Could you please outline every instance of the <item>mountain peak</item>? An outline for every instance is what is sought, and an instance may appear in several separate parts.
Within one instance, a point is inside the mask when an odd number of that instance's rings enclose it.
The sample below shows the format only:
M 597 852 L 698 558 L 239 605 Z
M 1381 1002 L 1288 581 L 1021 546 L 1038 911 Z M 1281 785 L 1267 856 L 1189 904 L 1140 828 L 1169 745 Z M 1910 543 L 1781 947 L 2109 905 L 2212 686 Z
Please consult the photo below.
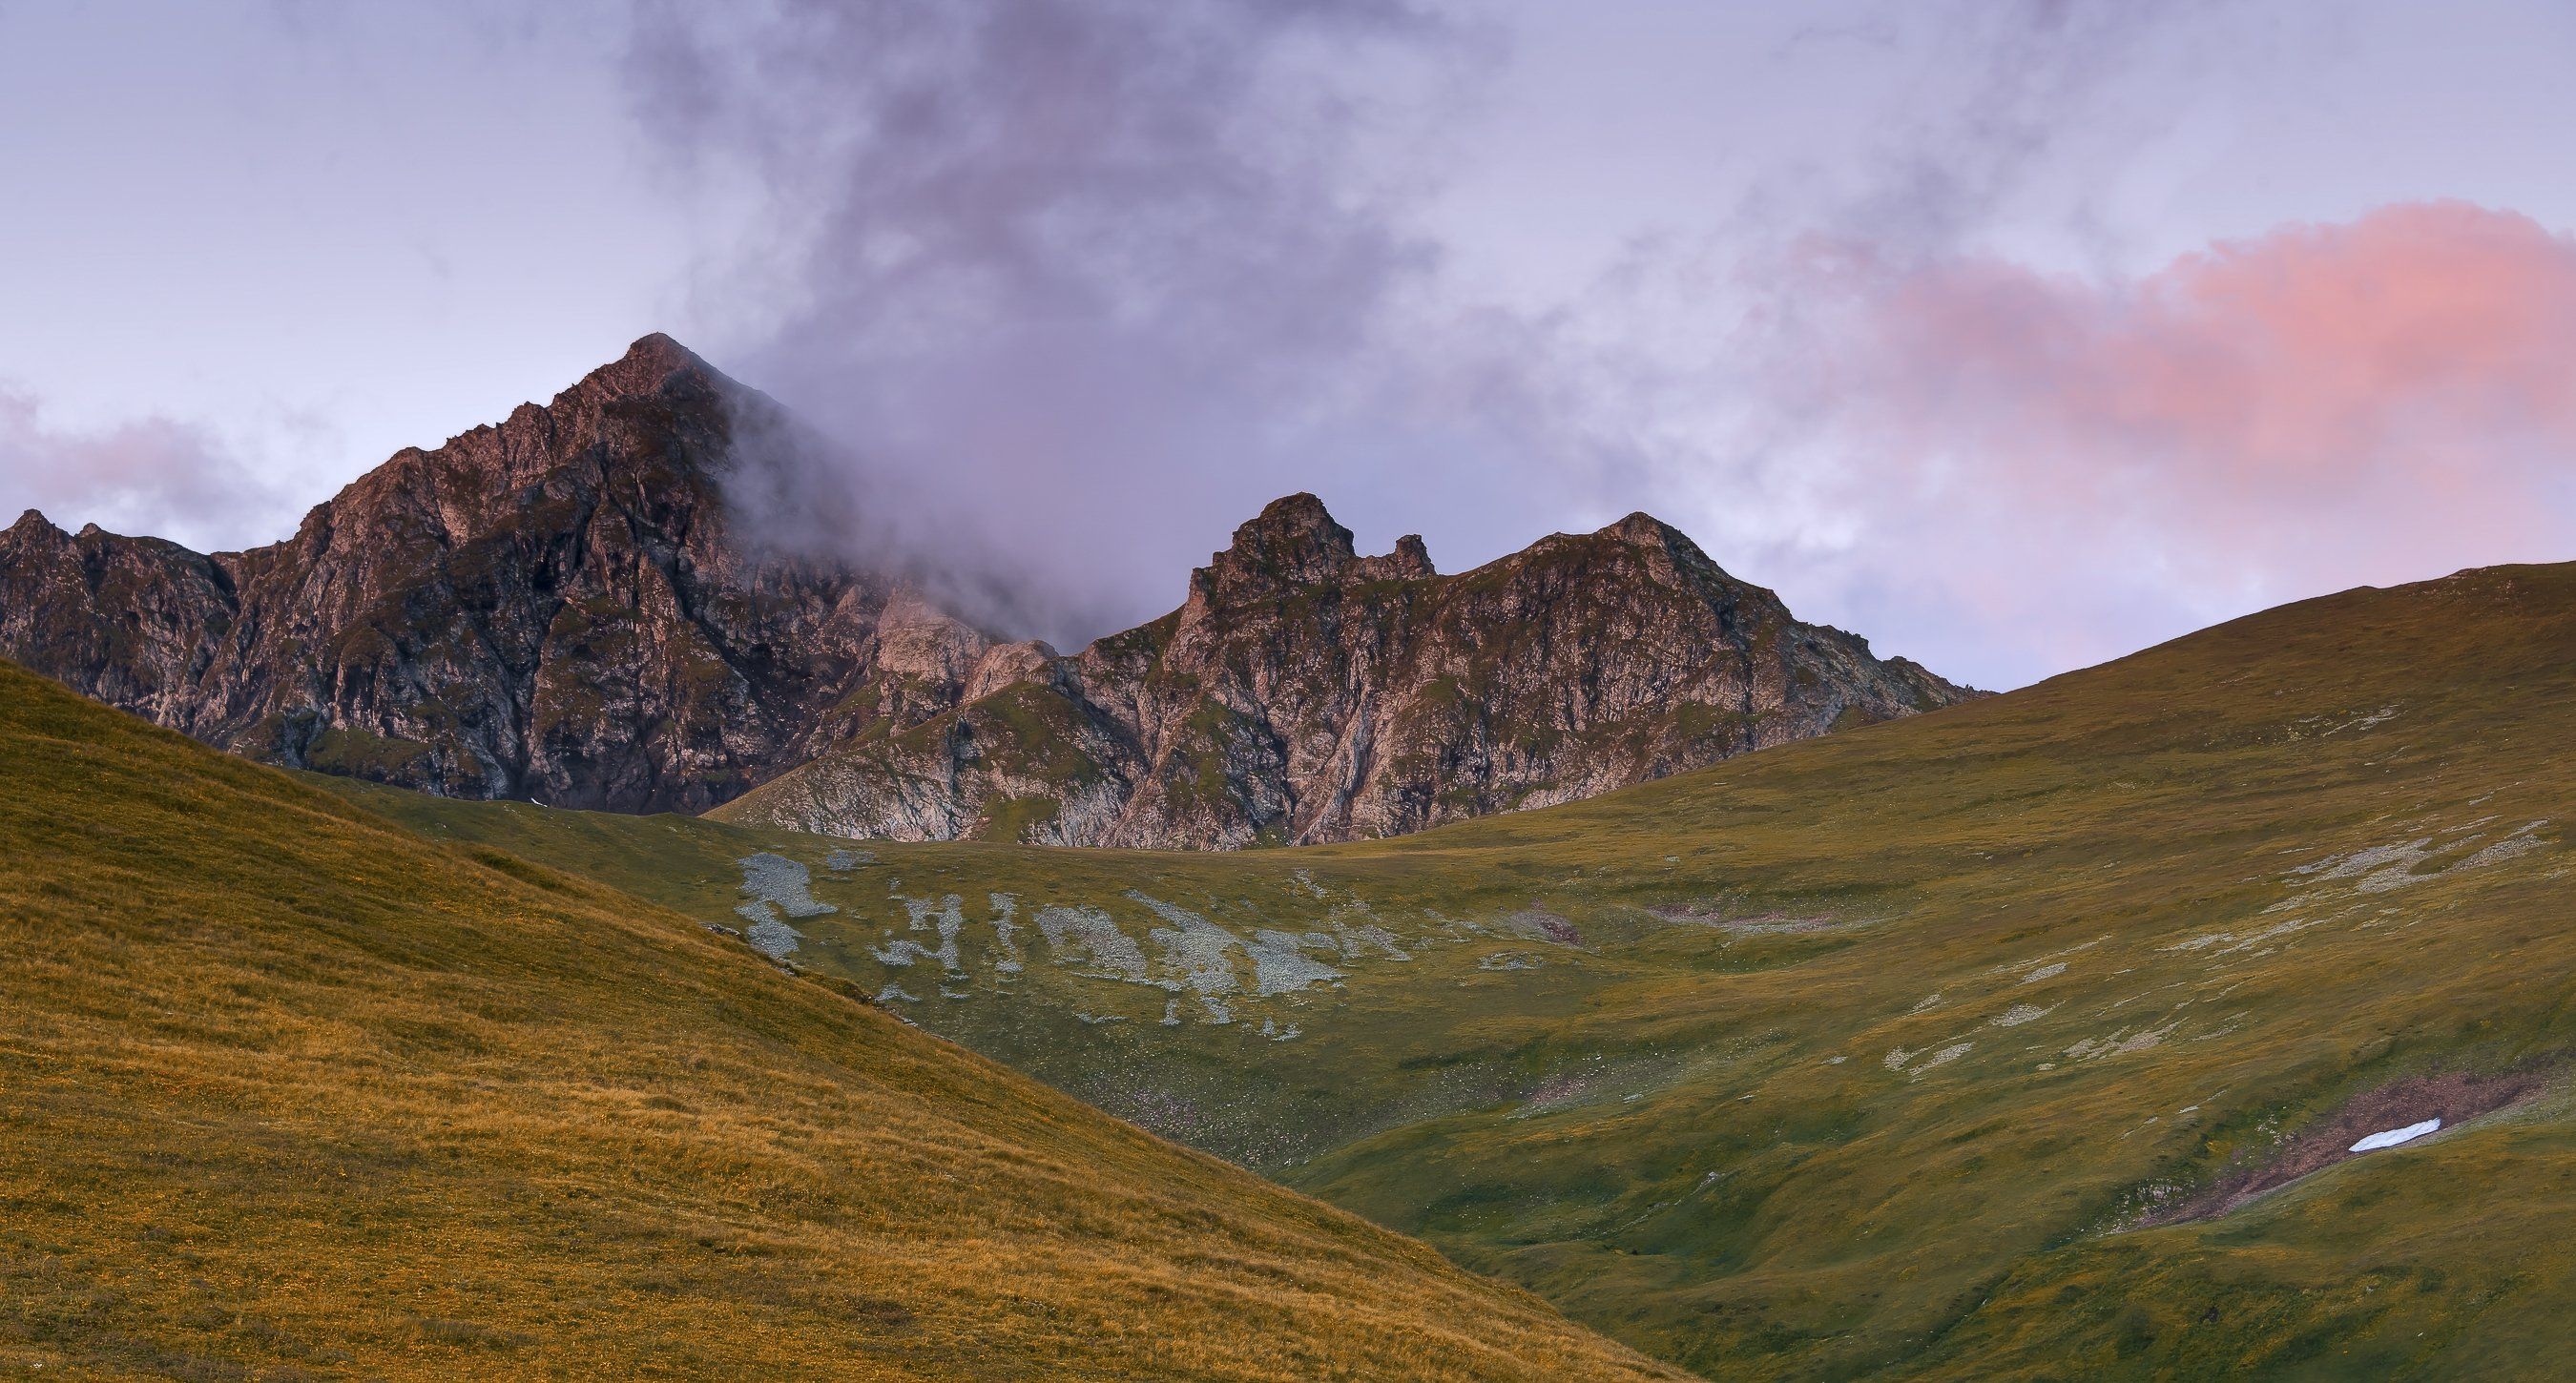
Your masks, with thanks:
M 619 358 L 593 370 L 565 393 L 624 397 L 664 392 L 676 379 L 704 389 L 732 383 L 697 354 L 664 333 L 652 332 L 636 339 Z
M 1671 526 L 1643 511 L 1635 511 L 1598 531 L 1600 535 L 1619 539 L 1636 545 L 1664 545 L 1683 535 Z
M 1272 501 L 1254 518 L 1238 527 L 1226 552 L 1218 555 L 1220 561 L 1228 558 L 1273 569 L 1280 576 L 1294 580 L 1317 580 L 1356 556 L 1351 532 L 1334 520 L 1317 495 L 1301 492 Z
M 1387 557 L 1369 560 L 1384 564 L 1389 575 L 1398 579 L 1419 579 L 1437 575 L 1423 540 L 1419 534 L 1408 534 L 1399 538 L 1393 552 Z
M 1357 559 L 1351 532 L 1334 520 L 1316 495 L 1300 492 L 1270 502 L 1257 516 L 1236 528 L 1229 546 L 1216 554 L 1200 574 L 1211 589 L 1310 584 L 1331 579 Z
M 1318 496 L 1303 491 L 1272 501 L 1254 518 L 1238 527 L 1228 548 L 1216 554 L 1193 585 L 1210 590 L 1238 590 L 1279 585 L 1307 585 L 1340 580 L 1422 579 L 1436 574 L 1420 535 L 1405 535 L 1388 556 L 1360 558 L 1351 531 L 1334 520 Z
M 686 368 L 707 369 L 706 361 L 665 333 L 655 331 L 643 335 L 630 344 L 619 363 L 636 363 L 668 371 Z

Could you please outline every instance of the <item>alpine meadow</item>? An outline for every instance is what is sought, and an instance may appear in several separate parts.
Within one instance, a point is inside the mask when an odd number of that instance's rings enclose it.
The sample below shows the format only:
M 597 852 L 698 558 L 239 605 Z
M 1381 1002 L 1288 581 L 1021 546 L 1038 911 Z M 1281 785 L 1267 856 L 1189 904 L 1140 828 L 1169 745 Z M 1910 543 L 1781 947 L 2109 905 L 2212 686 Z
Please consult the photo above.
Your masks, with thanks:
M 2576 179 L 2576 10 L 2541 1 L 2112 0 L 758 0 L 0 3 L 0 1376 L 44 1380 L 829 1380 L 1170 1383 L 2576 1383 Z

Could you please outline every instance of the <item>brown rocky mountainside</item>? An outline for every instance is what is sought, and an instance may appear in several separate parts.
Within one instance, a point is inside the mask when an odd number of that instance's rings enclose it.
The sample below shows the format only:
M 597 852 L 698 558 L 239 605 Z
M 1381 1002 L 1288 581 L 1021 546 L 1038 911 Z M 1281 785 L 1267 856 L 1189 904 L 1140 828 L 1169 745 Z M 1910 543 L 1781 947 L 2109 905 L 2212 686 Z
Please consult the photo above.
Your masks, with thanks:
M 292 539 L 252 551 L 201 556 L 160 540 L 60 530 L 32 510 L 0 536 L 0 653 L 107 702 L 253 758 L 469 797 L 529 797 L 555 804 L 632 811 L 705 809 L 800 760 L 818 739 L 872 716 L 900 725 L 955 704 L 966 672 L 956 655 L 987 640 L 880 576 L 807 560 L 754 560 L 729 533 L 718 489 L 736 430 L 776 412 L 769 400 L 726 379 L 669 338 L 655 334 L 555 398 L 426 451 L 405 450 L 309 513 Z
M 1591 535 L 1554 537 L 1462 576 L 1436 576 L 1419 537 L 1405 537 L 1391 555 L 1366 558 L 1311 494 L 1274 502 L 1193 578 L 1177 612 L 1063 658 L 1034 643 L 993 648 L 961 707 L 909 726 L 884 722 L 720 810 L 724 818 L 848 835 L 930 840 L 974 836 L 1070 845 L 1235 847 L 1385 836 L 1501 810 L 1572 800 L 1836 728 L 1933 710 L 1973 694 L 1904 659 L 1878 660 L 1858 636 L 1797 621 L 1773 593 L 1731 578 L 1677 530 L 1640 513 Z
M 778 407 L 657 334 L 555 398 L 426 451 L 405 450 L 310 512 L 292 539 L 248 552 L 202 555 L 157 539 L 63 531 L 32 511 L 0 535 L 0 653 L 98 698 L 245 756 L 443 793 L 625 811 L 702 810 L 850 835 L 1216 848 L 1392 834 L 1495 810 L 1571 799 L 1837 727 L 1937 708 L 1967 694 L 1906 660 L 1876 660 L 1858 637 L 1797 622 L 1770 592 L 1730 579 L 1678 532 L 1640 514 L 1591 536 L 1560 536 L 1460 577 L 1436 576 L 1418 538 L 1367 559 L 1311 495 L 1277 501 L 1195 576 L 1181 610 L 1067 657 L 1036 643 L 998 643 L 887 573 L 765 549 L 736 530 L 723 496 L 751 437 L 793 434 Z

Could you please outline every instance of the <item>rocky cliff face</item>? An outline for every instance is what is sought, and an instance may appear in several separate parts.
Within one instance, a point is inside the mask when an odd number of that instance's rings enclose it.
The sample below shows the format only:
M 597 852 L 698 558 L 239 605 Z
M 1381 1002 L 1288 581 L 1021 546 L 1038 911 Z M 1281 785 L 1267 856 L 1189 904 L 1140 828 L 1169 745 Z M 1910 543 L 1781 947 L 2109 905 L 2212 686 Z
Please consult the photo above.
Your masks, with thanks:
M 1591 535 L 1552 537 L 1519 554 L 1457 577 L 1436 576 L 1419 538 L 1405 538 L 1391 555 L 1364 558 L 1312 495 L 1275 502 L 1194 576 L 1179 611 L 1064 658 L 1039 645 L 997 645 L 982 654 L 962 705 L 914 725 L 879 724 L 720 811 L 726 818 L 850 835 L 935 839 L 977 836 L 1071 845 L 1230 847 L 1380 837 L 1501 810 L 1570 800 L 1828 730 L 1935 709 L 1972 694 L 1903 659 L 1880 660 L 1854 635 L 1798 622 L 1771 592 L 1732 579 L 1679 532 L 1641 513 Z
M 722 499 L 749 436 L 793 433 L 771 401 L 724 378 L 670 339 L 654 335 L 554 399 L 425 451 L 406 450 L 312 511 L 291 540 L 247 552 L 203 555 L 154 539 L 60 530 L 32 511 L 0 535 L 0 652 L 112 704 L 250 757 L 444 793 L 626 811 L 699 810 L 843 835 L 1218 848 L 1383 836 L 1485 813 L 1576 798 L 1792 739 L 1948 704 L 1965 693 L 1905 660 L 1876 660 L 1858 637 L 1797 622 L 1770 592 L 1732 580 L 1677 531 L 1640 514 L 1590 536 L 1557 536 L 1469 574 L 1437 576 L 1418 537 L 1366 558 L 1311 495 L 1277 501 L 1192 577 L 1180 610 L 1067 657 L 1039 643 L 997 643 L 896 580 L 846 565 L 763 551 Z
M 740 429 L 773 424 L 774 406 L 657 334 L 555 398 L 429 451 L 406 450 L 312 511 L 291 540 L 253 551 L 202 556 L 158 540 L 61 531 L 31 511 L 0 537 L 0 652 L 107 702 L 247 756 L 446 793 L 631 811 L 698 810 L 729 799 L 843 734 L 907 727 L 955 705 L 987 639 L 880 576 L 824 562 L 759 556 L 730 529 L 718 490 Z

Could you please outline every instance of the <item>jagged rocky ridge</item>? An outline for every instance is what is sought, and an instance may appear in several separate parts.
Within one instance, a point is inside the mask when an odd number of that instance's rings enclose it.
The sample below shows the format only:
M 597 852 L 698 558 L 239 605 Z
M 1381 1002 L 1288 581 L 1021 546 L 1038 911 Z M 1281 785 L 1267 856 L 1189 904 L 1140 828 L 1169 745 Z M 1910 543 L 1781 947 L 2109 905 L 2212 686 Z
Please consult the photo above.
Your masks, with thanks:
M 922 839 L 986 836 L 1065 845 L 1236 847 L 1380 837 L 1498 811 L 1571 800 L 1829 730 L 1931 710 L 1973 694 L 1904 659 L 1878 660 L 1858 636 L 1796 621 L 1772 592 L 1730 578 L 1681 533 L 1641 513 L 1587 536 L 1558 535 L 1462 576 L 1437 576 L 1418 536 L 1383 557 L 1364 557 L 1313 495 L 1276 501 L 1192 576 L 1187 602 L 1175 613 L 1063 657 L 1036 643 L 990 649 L 961 706 L 914 725 L 878 725 L 721 810 L 725 818 L 845 835 Z
M 1463 576 L 1437 576 L 1418 537 L 1366 558 L 1311 495 L 1275 502 L 1193 578 L 1181 610 L 1066 657 L 1041 644 L 998 642 L 887 572 L 770 548 L 736 529 L 723 496 L 753 437 L 793 435 L 778 407 L 657 334 L 563 393 L 429 451 L 405 450 L 312 511 L 287 542 L 206 556 L 161 540 L 59 529 L 33 510 L 0 535 L 0 653 L 107 702 L 249 757 L 463 797 L 514 797 L 620 811 L 701 810 L 849 836 L 1220 848 L 1388 835 L 1488 812 L 1572 799 L 1838 727 L 1943 706 L 1968 694 L 1908 661 L 1875 659 L 1858 637 L 1797 622 L 1770 592 L 1731 579 L 1677 531 L 1641 514 L 1592 535 L 1556 537 Z
M 742 429 L 779 424 L 774 403 L 720 375 L 668 337 L 652 335 L 554 399 L 425 451 L 408 448 L 310 512 L 292 539 L 248 552 L 199 555 L 171 543 L 87 529 L 68 535 L 31 510 L 0 536 L 0 652 L 87 694 L 246 756 L 465 797 L 527 797 L 562 805 L 636 811 L 701 809 L 729 799 L 868 720 L 904 725 L 954 705 L 981 635 L 886 577 L 814 559 L 757 557 L 729 531 L 719 485 Z

